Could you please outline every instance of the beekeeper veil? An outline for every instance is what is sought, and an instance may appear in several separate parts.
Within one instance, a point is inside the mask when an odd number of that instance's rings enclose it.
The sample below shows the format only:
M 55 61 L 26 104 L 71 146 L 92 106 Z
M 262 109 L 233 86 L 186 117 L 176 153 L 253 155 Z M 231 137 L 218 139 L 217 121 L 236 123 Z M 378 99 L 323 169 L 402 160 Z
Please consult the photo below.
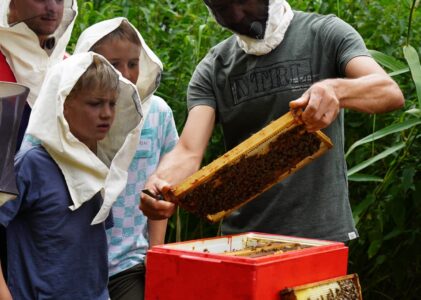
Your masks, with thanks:
M 265 24 L 262 25 L 260 21 L 255 21 L 251 22 L 248 30 L 249 34 L 248 35 L 240 34 L 229 28 L 231 30 L 236 34 L 239 47 L 248 54 L 256 55 L 258 56 L 267 54 L 277 47 L 282 41 L 294 15 L 292 9 L 286 0 L 268 0 L 268 16 Z M 224 26 L 223 20 L 218 21 L 217 13 L 212 12 L 212 0 L 203 0 L 208 6 L 210 12 L 215 18 L 221 26 Z
M 146 115 L 149 107 L 149 101 L 159 85 L 163 68 L 163 66 L 160 60 L 148 46 L 139 32 L 126 18 L 120 17 L 115 18 L 99 22 L 89 27 L 82 32 L 77 42 L 74 53 L 78 53 L 92 51 L 93 46 L 99 42 L 105 37 L 119 27 L 123 22 L 127 22 L 131 28 L 135 31 L 139 39 L 141 46 L 139 61 L 140 70 L 138 79 L 136 85 L 141 98 L 144 115 Z
M 124 188 L 127 181 L 127 171 L 139 141 L 142 116 L 141 106 L 136 87 L 131 82 L 124 78 L 100 55 L 90 52 L 74 55 L 52 67 L 48 72 L 32 111 L 28 126 L 27 133 L 40 140 L 41 144 L 56 162 L 63 174 L 73 202 L 69 209 L 76 210 L 84 203 L 90 199 L 100 191 L 104 200 L 100 210 L 92 222 L 93 225 L 102 222 L 108 215 L 113 203 Z M 112 68 L 119 78 L 119 95 L 116 103 L 114 120 L 105 138 L 97 143 L 97 155 L 93 152 L 83 143 L 73 135 L 69 128 L 69 124 L 64 116 L 64 104 L 68 96 L 81 76 L 93 62 L 95 57 L 99 58 Z
M 40 47 L 40 42 L 35 32 L 29 28 L 25 22 L 40 16 L 39 15 L 29 16 L 22 20 L 17 20 L 9 23 L 8 18 L 10 11 L 11 0 L 2 0 L 0 3 L 0 50 L 4 55 L 13 72 L 17 82 L 30 88 L 30 93 L 27 99 L 28 103 L 32 107 L 38 94 L 48 68 L 62 60 L 65 54 L 65 50 L 70 38 L 72 30 L 77 13 L 77 0 L 64 0 L 63 6 L 64 6 L 62 21 L 53 34 L 49 36 L 44 48 Z M 28 10 L 24 13 L 28 15 L 32 12 Z

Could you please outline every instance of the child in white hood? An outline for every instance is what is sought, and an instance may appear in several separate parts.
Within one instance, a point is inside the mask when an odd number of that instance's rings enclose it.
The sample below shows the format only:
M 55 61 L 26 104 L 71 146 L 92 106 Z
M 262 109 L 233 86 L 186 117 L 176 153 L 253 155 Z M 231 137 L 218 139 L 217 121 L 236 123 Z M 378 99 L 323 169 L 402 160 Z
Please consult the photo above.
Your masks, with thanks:
M 162 70 L 162 63 L 146 44 L 138 31 L 124 18 L 114 18 L 96 24 L 86 29 L 80 36 L 75 49 L 75 53 L 87 51 L 93 51 L 102 55 L 129 80 L 137 86 L 142 102 L 142 106 L 145 117 L 138 147 L 130 166 L 127 186 L 112 207 L 114 222 L 114 227 L 107 231 L 109 250 L 109 266 L 110 276 L 109 290 L 111 299 L 116 300 L 143 299 L 145 274 L 145 256 L 148 248 L 154 245 L 164 243 L 166 222 L 148 220 L 138 208 L 141 191 L 144 187 L 146 179 L 153 173 L 161 158 L 175 146 L 178 136 L 171 110 L 164 100 L 152 94 L 158 87 Z
M 75 55 L 52 67 L 48 73 L 31 115 L 27 132 L 41 141 L 41 144 L 19 152 L 16 158 L 15 167 L 19 197 L 0 207 L 0 224 L 7 227 L 8 247 L 8 286 L 13 299 L 69 299 L 104 300 L 109 298 L 107 287 L 108 280 L 106 227 L 105 220 L 113 202 L 124 187 L 127 179 L 127 169 L 139 142 L 139 134 L 142 117 L 139 100 L 135 86 L 121 76 L 102 56 L 92 53 Z

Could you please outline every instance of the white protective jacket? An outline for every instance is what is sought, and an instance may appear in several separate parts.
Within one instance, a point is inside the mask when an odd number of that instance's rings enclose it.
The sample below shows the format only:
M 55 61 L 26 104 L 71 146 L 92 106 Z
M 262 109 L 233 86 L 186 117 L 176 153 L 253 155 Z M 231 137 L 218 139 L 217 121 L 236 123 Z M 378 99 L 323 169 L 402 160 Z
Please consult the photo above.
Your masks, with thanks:
M 4 55 L 15 76 L 17 82 L 30 88 L 30 93 L 27 99 L 28 103 L 32 107 L 37 97 L 48 68 L 63 60 L 65 53 L 66 47 L 69 41 L 77 13 L 77 0 L 64 0 L 64 7 L 63 18 L 61 24 L 52 36 L 55 40 L 54 47 L 48 51 L 40 47 L 37 35 L 23 22 L 18 23 L 11 26 L 8 23 L 7 17 L 11 0 L 2 0 L 0 3 L 0 50 Z
M 141 105 L 136 87 L 129 81 L 120 75 L 120 93 L 116 106 L 115 118 L 111 128 L 106 137 L 97 144 L 97 156 L 83 143 L 78 140 L 71 132 L 63 113 L 64 102 L 79 78 L 93 61 L 93 57 L 98 54 L 90 52 L 72 56 L 50 68 L 34 105 L 27 129 L 27 133 L 40 140 L 42 145 L 56 162 L 63 174 L 74 205 L 69 208 L 73 210 L 78 208 L 85 202 L 91 199 L 96 193 L 101 192 L 104 201 L 100 210 L 92 222 L 93 225 L 104 221 L 108 215 L 113 203 L 124 188 L 127 181 L 127 171 L 136 150 L 139 140 L 142 117 Z

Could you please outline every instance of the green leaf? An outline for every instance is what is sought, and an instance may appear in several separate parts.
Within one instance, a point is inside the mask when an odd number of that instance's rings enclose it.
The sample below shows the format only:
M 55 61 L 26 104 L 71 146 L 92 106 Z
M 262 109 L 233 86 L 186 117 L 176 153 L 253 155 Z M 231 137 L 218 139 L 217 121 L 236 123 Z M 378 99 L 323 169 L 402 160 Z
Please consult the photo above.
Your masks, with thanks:
M 391 125 L 387 127 L 377 131 L 357 141 L 353 144 L 350 147 L 347 152 L 345 156 L 346 159 L 350 153 L 357 147 L 366 143 L 372 142 L 376 140 L 397 132 L 401 132 L 414 126 L 421 124 L 421 120 L 419 119 L 413 119 L 400 123 Z
M 388 75 L 392 77 L 395 76 L 406 73 L 410 71 L 409 67 L 406 67 L 406 68 L 392 72 L 388 73 Z
M 385 262 L 387 261 L 387 256 L 385 255 L 379 255 L 376 259 L 376 264 L 377 266 L 381 265 Z
M 365 174 L 355 174 L 348 177 L 349 182 L 350 181 L 359 182 L 383 182 L 383 178 L 377 176 Z
M 402 70 L 408 67 L 408 66 L 403 63 L 392 56 L 387 55 L 381 52 L 374 50 L 369 50 L 369 51 L 372 56 L 378 63 L 394 72 L 397 72 Z
M 398 199 L 394 199 L 389 203 L 388 207 L 388 211 L 395 223 L 397 228 L 402 229 L 405 227 L 406 213 L 405 203 L 402 203 L 401 199 L 399 196 Z M 403 194 L 405 193 L 400 193 Z
M 414 167 L 412 167 L 404 169 L 402 176 L 402 187 L 405 192 L 407 191 L 413 186 L 414 182 L 414 177 L 416 173 L 416 171 Z
M 412 46 L 408 45 L 409 46 L 404 46 L 403 50 L 405 58 L 407 61 L 411 71 L 412 77 L 416 87 L 417 95 L 419 102 L 419 108 L 421 108 L 421 69 L 420 60 L 417 51 Z
M 403 231 L 397 228 L 394 228 L 393 231 L 390 232 L 384 236 L 383 240 L 386 241 L 394 238 L 397 237 L 403 233 Z
M 355 224 L 358 225 L 359 222 L 361 217 L 372 203 L 374 203 L 375 199 L 374 195 L 370 194 L 367 197 L 354 208 L 353 209 L 353 216 Z
M 395 152 L 401 149 L 405 146 L 404 142 L 401 143 L 395 146 L 389 148 L 375 156 L 359 164 L 348 170 L 347 175 L 348 177 L 369 166 Z
M 421 109 L 415 108 L 411 108 L 413 109 L 410 109 L 404 112 L 407 114 L 415 116 L 421 118 Z
M 378 252 L 380 249 L 382 244 L 382 240 L 374 240 L 370 245 L 368 251 L 368 257 L 371 258 L 375 256 Z

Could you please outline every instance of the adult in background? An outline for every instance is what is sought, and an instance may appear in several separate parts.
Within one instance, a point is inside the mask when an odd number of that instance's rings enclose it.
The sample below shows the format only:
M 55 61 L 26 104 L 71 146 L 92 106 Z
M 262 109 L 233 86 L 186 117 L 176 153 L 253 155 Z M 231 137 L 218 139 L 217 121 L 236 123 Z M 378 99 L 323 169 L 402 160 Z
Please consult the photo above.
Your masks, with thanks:
M 333 141 L 334 147 L 326 154 L 276 185 L 233 213 L 223 221 L 222 230 L 224 234 L 254 231 L 348 242 L 358 236 L 352 216 L 348 195 L 347 172 L 344 154 L 344 108 L 367 113 L 383 113 L 403 107 L 404 98 L 398 86 L 370 56 L 362 39 L 355 29 L 334 15 L 321 15 L 292 10 L 285 0 L 246 0 L 240 1 L 204 0 L 218 23 L 233 32 L 232 36 L 213 47 L 196 68 L 188 87 L 187 103 L 189 115 L 178 144 L 163 160 L 155 174 L 151 176 L 147 186 L 158 194 L 163 187 L 174 185 L 198 169 L 216 121 L 222 126 L 226 148 L 231 149 L 275 119 L 292 109 L 303 109 L 302 118 L 307 129 L 311 132 L 322 129 Z M 148 217 L 157 219 L 169 217 L 174 212 L 175 204 L 156 200 L 143 193 L 141 208 Z
M 21 122 L 18 141 L 18 149 L 29 119 L 30 111 L 37 97 L 48 68 L 63 60 L 77 13 L 77 2 L 73 0 L 4 0 L 0 4 L 0 80 L 14 82 L 30 87 L 30 92 Z
M 15 82 L 30 87 L 30 93 L 27 100 L 22 117 L 17 142 L 17 149 L 19 149 L 27 126 L 32 106 L 38 94 L 48 68 L 62 60 L 65 55 L 65 50 L 68 43 L 77 13 L 77 0 L 2 0 L 0 4 L 0 81 Z M 0 225 L 0 259 L 4 262 L 2 266 L 5 277 L 7 273 L 5 265 L 7 259 L 5 229 Z

